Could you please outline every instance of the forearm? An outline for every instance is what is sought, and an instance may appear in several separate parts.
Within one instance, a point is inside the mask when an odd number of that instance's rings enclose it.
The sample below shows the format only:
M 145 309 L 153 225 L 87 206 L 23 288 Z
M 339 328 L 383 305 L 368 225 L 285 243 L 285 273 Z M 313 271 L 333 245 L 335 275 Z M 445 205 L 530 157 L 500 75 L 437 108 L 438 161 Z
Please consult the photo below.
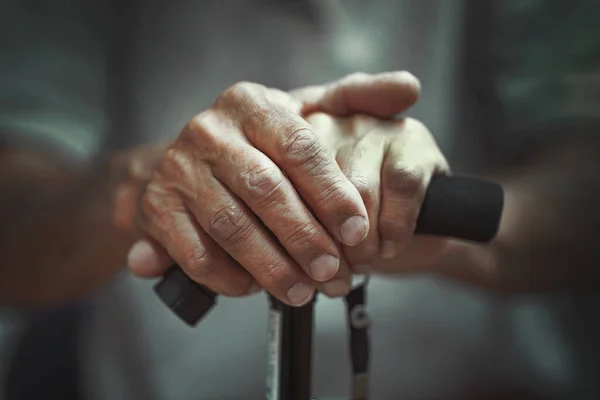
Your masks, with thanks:
M 107 163 L 100 163 L 90 171 L 76 173 L 62 169 L 51 161 L 34 156 L 37 167 L 32 162 L 22 163 L 22 156 L 6 150 L 2 159 L 3 167 L 10 167 L 14 173 L 4 173 L 1 178 L 0 210 L 2 222 L 0 229 L 1 239 L 0 246 L 3 260 L 0 272 L 0 305 L 34 306 L 47 305 L 82 297 L 109 279 L 124 264 L 126 252 L 132 240 L 131 234 L 119 230 L 111 223 L 111 201 L 110 190 L 113 172 Z
M 552 289 L 558 287 L 598 285 L 600 256 L 599 247 L 600 212 L 597 205 L 600 194 L 600 182 L 595 175 L 599 168 L 599 150 L 597 140 L 582 140 L 575 142 L 558 143 L 542 154 L 523 171 L 498 178 L 506 187 L 506 206 L 499 234 L 493 243 L 486 248 L 493 263 L 489 268 L 494 272 L 494 286 L 501 291 L 526 291 Z
M 453 240 L 439 241 L 416 239 L 416 247 L 392 260 L 378 260 L 383 271 L 398 271 L 398 265 L 404 265 L 415 271 L 428 271 L 500 293 L 542 291 L 559 287 L 597 285 L 600 281 L 600 252 L 599 247 L 600 212 L 596 204 L 600 194 L 600 182 L 594 174 L 599 170 L 600 153 L 597 140 L 573 140 L 569 142 L 557 143 L 529 159 L 527 164 L 495 174 L 490 174 L 489 178 L 502 184 L 505 190 L 505 207 L 497 237 L 490 244 L 482 245 Z M 441 251 L 429 251 L 432 243 L 441 247 Z M 433 255 L 426 257 L 420 256 L 427 251 Z

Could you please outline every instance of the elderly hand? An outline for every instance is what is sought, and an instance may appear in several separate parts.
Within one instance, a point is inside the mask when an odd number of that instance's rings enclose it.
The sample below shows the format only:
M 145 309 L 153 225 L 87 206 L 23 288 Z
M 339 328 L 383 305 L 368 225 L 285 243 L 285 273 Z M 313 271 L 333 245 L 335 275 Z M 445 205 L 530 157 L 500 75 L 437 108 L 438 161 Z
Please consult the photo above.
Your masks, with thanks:
M 343 295 L 348 290 L 351 271 L 339 246 L 353 247 L 365 242 L 373 246 L 372 216 L 353 180 L 346 177 L 336 162 L 336 155 L 350 154 L 347 139 L 354 136 L 335 129 L 321 131 L 304 118 L 308 114 L 320 111 L 340 116 L 362 113 L 387 119 L 411 106 L 418 98 L 418 82 L 409 74 L 400 72 L 375 75 L 352 75 L 329 85 L 312 87 L 297 91 L 292 95 L 252 83 L 239 83 L 225 91 L 212 107 L 192 119 L 177 138 L 162 155 L 143 190 L 136 223 L 146 237 L 133 245 L 128 262 L 135 273 L 146 276 L 160 276 L 175 262 L 193 279 L 219 293 L 231 296 L 245 295 L 263 288 L 288 304 L 301 305 L 309 301 L 317 288 L 332 296 Z M 404 170 L 393 162 L 396 176 L 406 170 L 410 176 L 408 186 L 419 180 L 423 187 L 435 169 L 427 157 L 428 165 L 420 176 L 416 165 Z M 383 237 L 397 244 L 404 234 L 386 231 Z M 420 141 L 408 134 L 408 143 L 435 145 L 431 140 Z M 388 148 L 404 152 L 406 148 L 399 144 Z M 384 252 L 391 254 L 392 246 L 384 245 Z M 384 201 L 382 212 L 390 207 Z M 406 158 L 414 163 L 414 156 Z M 422 193 L 417 187 L 414 194 Z
M 434 175 L 449 173 L 449 167 L 431 134 L 424 125 L 413 119 L 383 120 L 363 115 L 342 119 L 337 119 L 322 113 L 310 115 L 307 119 L 317 132 L 328 132 L 325 137 L 329 150 L 335 155 L 339 166 L 346 177 L 360 193 L 367 210 L 370 229 L 366 239 L 356 246 L 343 246 L 343 253 L 353 272 L 365 273 L 376 272 L 406 272 L 408 263 L 414 262 L 426 267 L 445 244 L 446 240 L 432 237 L 413 239 L 416 223 L 429 182 Z M 396 265 L 391 260 L 405 260 Z

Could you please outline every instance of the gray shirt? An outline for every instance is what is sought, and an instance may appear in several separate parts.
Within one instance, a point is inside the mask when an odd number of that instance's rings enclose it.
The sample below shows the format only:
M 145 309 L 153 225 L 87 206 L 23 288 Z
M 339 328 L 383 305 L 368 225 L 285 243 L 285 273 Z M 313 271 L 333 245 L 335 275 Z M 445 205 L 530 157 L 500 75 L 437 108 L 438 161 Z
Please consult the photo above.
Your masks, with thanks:
M 385 0 L 279 1 L 222 0 L 218 2 L 185 1 L 145 3 L 139 15 L 132 55 L 132 103 L 131 124 L 136 143 L 174 137 L 186 121 L 209 105 L 225 88 L 239 80 L 255 81 L 285 89 L 331 80 L 358 70 L 369 72 L 406 69 L 418 75 L 423 85 L 423 98 L 410 114 L 424 121 L 434 132 L 443 149 L 452 154 L 452 117 L 455 113 L 456 63 L 462 13 L 458 1 L 434 0 Z M 535 386 L 553 381 L 552 391 L 561 390 L 571 384 L 571 353 L 561 342 L 561 334 L 544 299 L 531 298 L 511 307 L 489 296 L 434 278 L 374 279 L 369 288 L 369 308 L 373 322 L 373 398 L 444 398 L 467 383 L 489 378 L 523 381 Z M 95 310 L 88 320 L 80 342 L 84 385 L 90 400 L 132 399 L 161 400 L 262 398 L 266 376 L 267 303 L 263 294 L 242 300 L 221 299 L 215 311 L 195 330 L 182 325 L 153 295 L 151 281 L 136 279 L 125 271 L 94 296 Z M 59 1 L 44 9 L 23 7 L 15 0 L 4 6 L 23 18 L 0 24 L 16 40 L 2 45 L 14 52 L 0 67 L 14 79 L 2 81 L 1 131 L 21 133 L 53 144 L 83 163 L 99 150 L 108 127 L 104 93 L 107 44 L 82 21 L 75 2 Z M 321 298 L 317 302 L 314 392 L 317 396 L 348 395 L 349 371 L 343 302 Z M 111 14 L 98 8 L 95 17 Z

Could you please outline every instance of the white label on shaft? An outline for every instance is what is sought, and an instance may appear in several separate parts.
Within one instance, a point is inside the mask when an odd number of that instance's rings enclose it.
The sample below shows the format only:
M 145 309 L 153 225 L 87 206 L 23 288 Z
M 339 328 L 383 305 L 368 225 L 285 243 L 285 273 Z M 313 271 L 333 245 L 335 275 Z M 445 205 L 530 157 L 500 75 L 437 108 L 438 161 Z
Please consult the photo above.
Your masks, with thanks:
M 270 310 L 269 318 L 268 339 L 268 360 L 267 383 L 267 400 L 278 400 L 279 396 L 280 366 L 280 351 L 279 353 L 281 336 L 281 313 L 277 310 Z

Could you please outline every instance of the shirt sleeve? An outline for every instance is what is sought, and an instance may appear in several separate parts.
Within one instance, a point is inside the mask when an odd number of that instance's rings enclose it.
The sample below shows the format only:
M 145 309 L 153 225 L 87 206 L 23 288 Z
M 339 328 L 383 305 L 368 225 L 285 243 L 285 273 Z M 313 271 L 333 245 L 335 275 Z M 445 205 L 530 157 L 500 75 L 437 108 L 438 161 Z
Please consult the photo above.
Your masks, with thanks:
M 16 0 L 5 0 L 0 6 L 0 52 L 2 59 L 0 66 L 0 139 L 7 145 L 31 146 L 54 152 L 68 162 L 82 163 L 92 158 L 102 144 L 107 131 L 109 119 L 105 102 L 107 95 L 107 71 L 109 48 L 108 36 L 104 22 L 108 25 L 108 6 L 100 2 L 59 0 L 48 2 L 41 0 L 24 1 Z

